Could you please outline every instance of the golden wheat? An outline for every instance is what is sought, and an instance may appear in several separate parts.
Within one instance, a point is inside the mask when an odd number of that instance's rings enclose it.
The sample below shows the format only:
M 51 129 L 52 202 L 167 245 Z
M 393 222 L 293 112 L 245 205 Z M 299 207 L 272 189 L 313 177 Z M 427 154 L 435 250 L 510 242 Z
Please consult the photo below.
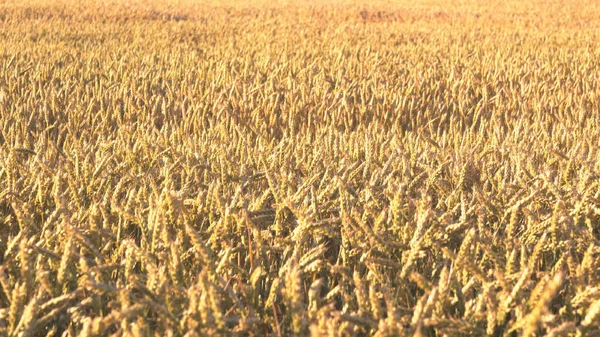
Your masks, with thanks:
M 0 336 L 265 336 L 457 336 L 468 335 L 583 336 L 600 334 L 600 95 L 598 70 L 600 9 L 593 1 L 393 1 L 264 1 L 128 1 L 18 0 L 0 2 Z

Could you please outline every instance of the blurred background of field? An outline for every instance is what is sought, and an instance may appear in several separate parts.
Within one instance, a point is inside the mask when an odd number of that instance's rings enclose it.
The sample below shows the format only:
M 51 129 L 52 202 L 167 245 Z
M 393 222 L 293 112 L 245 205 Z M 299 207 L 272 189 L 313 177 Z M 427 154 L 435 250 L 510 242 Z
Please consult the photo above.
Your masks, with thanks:
M 364 4 L 354 1 L 102 1 L 0 0 L 0 336 L 134 335 L 139 336 L 271 335 L 360 336 L 457 336 L 462 335 L 591 336 L 600 334 L 600 70 L 600 11 L 595 1 L 377 1 Z

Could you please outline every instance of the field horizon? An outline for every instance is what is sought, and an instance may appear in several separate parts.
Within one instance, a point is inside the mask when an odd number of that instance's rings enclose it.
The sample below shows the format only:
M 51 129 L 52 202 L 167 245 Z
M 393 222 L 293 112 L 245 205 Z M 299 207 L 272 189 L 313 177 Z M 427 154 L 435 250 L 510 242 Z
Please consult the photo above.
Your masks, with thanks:
M 595 1 L 459 1 L 439 0 L 358 2 L 354 1 L 144 1 L 0 0 L 0 336 L 566 336 L 600 336 L 600 8 Z

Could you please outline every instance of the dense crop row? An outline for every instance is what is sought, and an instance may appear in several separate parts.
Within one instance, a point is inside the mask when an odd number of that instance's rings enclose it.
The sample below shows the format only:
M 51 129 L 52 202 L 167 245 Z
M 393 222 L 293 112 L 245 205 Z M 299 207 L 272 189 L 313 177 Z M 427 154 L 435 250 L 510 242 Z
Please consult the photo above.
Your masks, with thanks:
M 598 11 L 592 2 L 512 1 L 485 4 L 425 1 L 361 6 L 352 3 L 262 4 L 115 2 L 91 4 L 39 1 L 0 2 L 0 336 L 182 336 L 227 335 L 404 336 L 510 335 L 600 336 L 600 44 Z

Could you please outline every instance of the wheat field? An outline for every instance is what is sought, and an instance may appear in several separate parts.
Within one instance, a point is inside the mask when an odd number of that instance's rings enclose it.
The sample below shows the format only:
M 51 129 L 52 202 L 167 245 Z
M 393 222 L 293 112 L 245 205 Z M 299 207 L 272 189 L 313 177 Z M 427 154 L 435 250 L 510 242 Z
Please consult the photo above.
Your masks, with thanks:
M 0 336 L 600 336 L 600 5 L 595 1 L 501 0 L 342 1 L 149 1 L 0 0 Z

